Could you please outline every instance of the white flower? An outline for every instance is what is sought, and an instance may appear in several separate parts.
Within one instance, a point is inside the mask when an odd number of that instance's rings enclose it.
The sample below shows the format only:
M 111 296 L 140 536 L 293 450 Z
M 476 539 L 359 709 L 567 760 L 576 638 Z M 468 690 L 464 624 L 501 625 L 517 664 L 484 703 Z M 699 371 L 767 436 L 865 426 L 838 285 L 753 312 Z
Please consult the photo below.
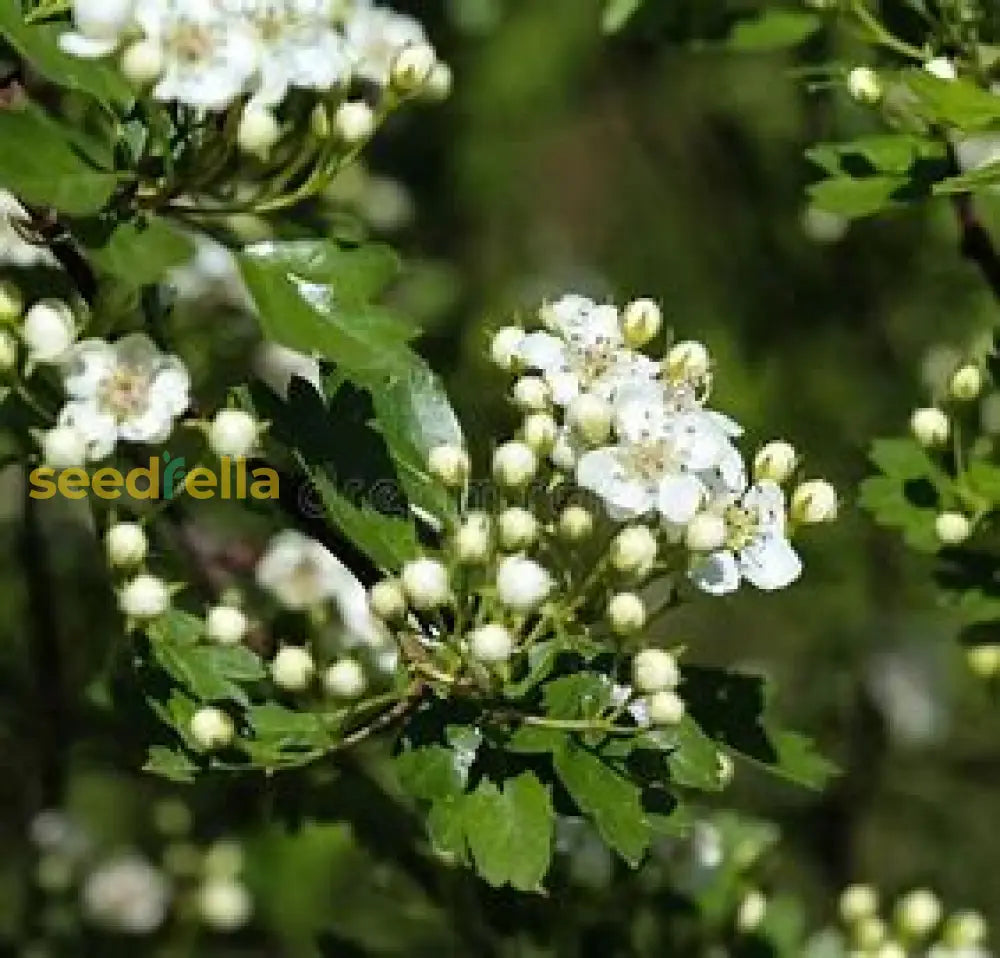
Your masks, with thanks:
M 60 47 L 68 54 L 82 58 L 99 58 L 112 53 L 117 47 L 123 34 L 132 22 L 134 0 L 73 0 L 72 7 L 74 30 L 59 36 Z
M 345 101 L 338 107 L 334 116 L 334 128 L 339 138 L 346 144 L 350 146 L 361 143 L 371 137 L 374 132 L 376 123 L 375 115 L 371 108 L 363 101 Z
M 147 574 L 140 574 L 125 584 L 119 595 L 119 605 L 123 613 L 132 618 L 143 620 L 155 618 L 165 613 L 170 605 L 170 591 L 163 579 Z
M 940 542 L 945 545 L 959 545 L 966 541 L 972 533 L 972 525 L 969 519 L 960 513 L 954 512 L 944 512 L 937 516 L 935 522 L 935 532 Z
M 436 53 L 430 43 L 410 43 L 402 49 L 396 57 L 391 67 L 391 81 L 394 88 L 404 94 L 417 92 L 425 86 L 437 61 Z
M 802 570 L 801 561 L 786 537 L 785 497 L 780 487 L 766 481 L 750 488 L 741 499 L 727 507 L 724 515 L 727 533 L 727 547 L 697 560 L 690 574 L 697 587 L 710 594 L 723 595 L 735 591 L 743 578 L 759 589 L 767 591 L 785 588 L 798 578 Z
M 343 589 L 356 580 L 353 575 L 325 546 L 295 530 L 285 530 L 274 536 L 257 564 L 256 575 L 258 584 L 273 595 L 282 604 L 291 609 L 307 609 L 337 598 Z
M 62 469 L 83 466 L 87 459 L 88 446 L 85 436 L 75 427 L 66 424 L 56 426 L 44 432 L 40 438 L 42 449 L 42 459 L 45 465 L 55 469 Z
M 882 86 L 877 72 L 870 67 L 860 66 L 852 69 L 847 78 L 847 89 L 850 96 L 859 102 L 867 104 L 875 104 L 882 98 Z
M 941 445 L 948 439 L 950 432 L 950 422 L 946 413 L 937 407 L 928 407 L 915 410 L 910 418 L 910 426 L 911 432 L 920 444 L 926 447 Z
M 942 908 L 938 897 L 932 892 L 926 889 L 917 889 L 906 894 L 897 902 L 894 913 L 896 922 L 901 931 L 912 937 L 920 938 L 928 934 L 937 926 L 942 916 Z
M 122 72 L 129 81 L 138 86 L 147 86 L 159 78 L 164 68 L 163 51 L 157 43 L 149 40 L 140 40 L 129 45 L 122 54 L 121 59 Z
M 323 678 L 324 686 L 329 694 L 335 697 L 345 699 L 356 699 L 362 695 L 367 685 L 367 680 L 362 666 L 354 659 L 344 658 L 330 666 L 326 671 Z
M 680 672 L 675 657 L 664 650 L 653 648 L 648 648 L 638 652 L 633 661 L 633 678 L 636 687 L 643 693 L 651 693 L 674 688 L 680 683 Z
M 236 409 L 225 409 L 218 412 L 209 427 L 208 440 L 211 448 L 219 457 L 245 458 L 253 452 L 257 443 L 260 426 L 254 417 L 245 411 Z
M 529 548 L 535 541 L 538 535 L 539 523 L 535 516 L 528 510 L 521 507 L 512 507 L 505 510 L 499 517 L 498 524 L 500 541 L 504 549 L 511 551 L 517 551 Z
M 89 459 L 99 459 L 111 454 L 118 440 L 137 442 L 162 442 L 170 436 L 175 421 L 189 406 L 190 379 L 186 368 L 178 357 L 160 353 L 150 339 L 142 334 L 131 334 L 112 344 L 98 339 L 83 340 L 71 350 L 64 373 L 64 386 L 69 399 L 60 414 L 60 424 L 73 426 L 83 434 L 88 445 Z
M 519 349 L 526 335 L 523 329 L 511 326 L 499 329 L 493 336 L 491 343 L 490 354 L 492 362 L 501 369 L 508 370 L 512 369 L 519 355 Z
M 232 741 L 235 734 L 235 728 L 232 720 L 229 715 L 218 708 L 213 706 L 205 706 L 194 713 L 189 724 L 189 731 L 196 744 L 203 750 L 212 751 L 227 747 Z
M 248 890 L 244 884 L 232 878 L 210 878 L 198 890 L 198 909 L 203 921 L 212 928 L 221 932 L 233 932 L 245 926 L 253 913 L 253 900 Z
M 548 571 L 536 561 L 519 556 L 505 557 L 499 564 L 496 576 L 496 583 L 498 598 L 502 604 L 513 611 L 525 613 L 534 611 L 548 596 L 554 585 L 554 580 Z
M 383 87 L 388 85 L 392 76 L 393 66 L 401 52 L 412 45 L 427 45 L 427 39 L 423 28 L 417 20 L 386 8 L 373 6 L 368 0 L 361 0 L 349 16 L 344 26 L 344 32 L 352 58 L 354 75 Z
M 22 328 L 22 336 L 28 351 L 29 360 L 36 363 L 56 363 L 63 360 L 76 339 L 76 328 L 72 312 L 66 304 L 57 300 L 44 300 L 33 305 L 25 315 Z
M 490 664 L 499 664 L 507 661 L 513 653 L 514 647 L 514 641 L 508 629 L 501 625 L 495 624 L 487 624 L 473 631 L 469 636 L 469 646 L 472 656 L 479 661 Z
M 144 560 L 148 551 L 148 539 L 141 524 L 133 522 L 118 522 L 108 530 L 105 540 L 105 546 L 109 561 L 113 565 L 119 567 L 136 566 Z
M 414 607 L 420 610 L 428 610 L 447 604 L 451 596 L 451 590 L 447 568 L 437 560 L 429 558 L 422 558 L 408 562 L 404 565 L 401 576 L 404 592 Z
M 623 592 L 614 595 L 609 602 L 607 612 L 609 621 L 614 632 L 621 636 L 631 635 L 640 631 L 645 626 L 647 618 L 645 605 L 639 596 L 630 592 Z
M 237 645 L 242 641 L 248 630 L 249 625 L 248 619 L 242 610 L 234 606 L 224 604 L 210 608 L 206 615 L 206 633 L 209 639 L 222 645 Z
M 271 664 L 271 673 L 273 681 L 278 687 L 290 692 L 301 692 L 308 688 L 315 673 L 315 665 L 312 655 L 304 648 L 297 646 L 283 646 L 277 653 Z
M 949 58 L 945 56 L 940 56 L 932 59 L 925 63 L 924 67 L 925 71 L 939 79 L 949 81 L 957 80 L 957 70 L 953 61 Z
M 156 931 L 164 923 L 171 898 L 170 885 L 162 873 L 146 860 L 134 855 L 124 855 L 101 864 L 85 878 L 81 893 L 83 910 L 91 921 L 115 932 L 136 935 L 148 935 Z

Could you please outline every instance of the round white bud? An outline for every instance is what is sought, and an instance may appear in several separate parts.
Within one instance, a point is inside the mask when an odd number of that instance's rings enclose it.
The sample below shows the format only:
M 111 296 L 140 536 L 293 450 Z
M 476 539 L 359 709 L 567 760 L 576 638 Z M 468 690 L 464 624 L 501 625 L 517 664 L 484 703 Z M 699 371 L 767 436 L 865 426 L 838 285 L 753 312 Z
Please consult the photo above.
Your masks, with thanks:
M 346 101 L 338 107 L 334 116 L 334 130 L 341 141 L 350 146 L 356 145 L 370 138 L 374 134 L 376 121 L 374 112 L 364 101 Z
M 736 926 L 739 931 L 745 934 L 749 934 L 755 931 L 760 926 L 766 915 L 768 902 L 766 896 L 758 890 L 754 889 L 748 892 L 744 897 L 738 909 L 736 919 Z
M 435 446 L 430 452 L 428 458 L 428 468 L 431 474 L 449 488 L 460 488 L 466 483 L 471 469 L 468 453 L 460 446 L 448 444 Z
M 522 428 L 523 440 L 532 450 L 539 454 L 547 453 L 553 449 L 559 432 L 558 426 L 554 418 L 546 412 L 536 412 L 526 417 Z
M 658 726 L 670 726 L 679 724 L 684 717 L 686 710 L 684 702 L 674 691 L 663 690 L 652 694 L 646 700 L 647 713 L 652 724 Z
M 419 42 L 410 44 L 403 48 L 396 57 L 391 68 L 391 81 L 394 88 L 404 94 L 412 93 L 422 89 L 427 82 L 437 61 L 435 50 L 427 43 Z
M 549 456 L 550 460 L 556 468 L 568 473 L 573 472 L 577 466 L 578 454 L 576 448 L 565 431 L 561 431 L 558 435 Z
M 636 687 L 643 693 L 651 693 L 676 688 L 680 681 L 680 671 L 675 657 L 666 651 L 655 648 L 648 648 L 638 652 L 633 661 L 633 680 Z
M 622 529 L 612 542 L 610 550 L 611 565 L 619 572 L 629 575 L 644 575 L 648 573 L 656 559 L 658 548 L 657 540 L 653 531 L 646 526 L 634 525 Z
M 232 742 L 235 734 L 234 723 L 228 714 L 216 707 L 208 706 L 197 710 L 189 722 L 189 731 L 192 737 L 199 747 L 205 750 L 215 750 L 224 748 Z
M 949 58 L 944 56 L 940 56 L 931 59 L 925 63 L 924 68 L 926 72 L 940 79 L 948 81 L 953 81 L 957 79 L 958 75 L 955 63 Z
M 574 505 L 564 509 L 559 518 L 558 530 L 561 537 L 568 542 L 577 542 L 587 539 L 594 531 L 594 518 L 592 513 L 582 506 Z
M 481 662 L 493 664 L 499 664 L 507 661 L 513 653 L 514 647 L 513 639 L 507 628 L 497 624 L 487 624 L 473 631 L 469 636 L 469 646 L 471 654 L 474 658 Z
M 422 92 L 426 98 L 435 101 L 443 101 L 450 96 L 453 84 L 453 74 L 451 68 L 445 63 L 437 60 L 426 81 Z
M 428 557 L 409 561 L 403 568 L 401 578 L 404 591 L 412 606 L 419 610 L 430 610 L 448 603 L 451 593 L 448 570 L 440 561 Z
M 951 948 L 960 949 L 973 949 L 983 944 L 988 936 L 988 926 L 984 917 L 976 911 L 962 911 L 954 914 L 947 919 L 942 935 L 943 943 Z
M 519 348 L 525 337 L 525 331 L 519 327 L 510 326 L 501 328 L 494 333 L 491 343 L 490 354 L 492 362 L 501 369 L 512 370 L 518 361 Z
M 142 620 L 152 619 L 164 614 L 170 608 L 170 591 L 166 584 L 159 578 L 149 574 L 140 574 L 125 584 L 119 594 L 119 605 L 122 612 L 131 618 Z
M 941 409 L 934 407 L 915 409 L 910 420 L 910 429 L 912 434 L 921 445 L 925 447 L 939 446 L 945 443 L 950 433 L 950 423 L 948 417 Z
M 860 884 L 853 884 L 844 889 L 839 898 L 839 912 L 843 920 L 848 924 L 853 925 L 862 920 L 873 916 L 877 916 L 879 908 L 879 898 L 877 890 L 870 885 Z
M 614 632 L 619 635 L 624 636 L 631 635 L 642 630 L 646 623 L 646 608 L 642 600 L 638 595 L 628 592 L 624 592 L 614 595 L 610 600 L 607 612 L 609 621 Z
M 662 326 L 662 312 L 658 304 L 650 299 L 644 298 L 633 301 L 625 308 L 622 321 L 623 336 L 627 345 L 632 348 L 639 349 L 645 346 L 656 337 Z
M 787 481 L 793 473 L 798 463 L 798 457 L 796 451 L 792 445 L 782 440 L 777 440 L 765 444 L 756 454 L 753 465 L 753 475 L 758 482 L 767 481 L 780 485 Z
M 206 615 L 206 634 L 210 640 L 223 645 L 237 645 L 241 643 L 247 633 L 249 625 L 247 617 L 242 610 L 232 605 L 220 604 L 209 609 Z
M 253 913 L 253 900 L 245 885 L 233 878 L 224 878 L 212 878 L 204 882 L 198 892 L 197 902 L 199 914 L 206 925 L 217 931 L 231 933 L 245 926 Z
M 817 524 L 830 522 L 836 519 L 838 514 L 838 503 L 836 490 L 831 484 L 823 480 L 812 480 L 799 485 L 792 495 L 790 513 L 795 522 L 802 524 Z
M 237 132 L 237 142 L 242 152 L 266 159 L 273 147 L 280 137 L 280 128 L 277 118 L 273 112 L 267 108 L 251 104 L 244 109 Z
M 725 545 L 727 537 L 727 530 L 725 520 L 720 516 L 708 513 L 701 513 L 694 516 L 688 524 L 685 530 L 685 543 L 688 549 L 693 552 L 713 552 L 720 549 Z
M 942 915 L 942 908 L 939 900 L 934 893 L 926 889 L 917 889 L 906 894 L 897 902 L 894 912 L 895 921 L 899 930 L 908 936 L 918 938 L 928 935 L 940 922 Z
M 981 369 L 977 366 L 968 364 L 955 371 L 950 381 L 949 388 L 950 393 L 953 398 L 960 401 L 970 401 L 978 398 L 982 391 L 984 384 L 984 378 Z
M 874 69 L 866 66 L 860 66 L 852 69 L 847 78 L 847 87 L 849 95 L 858 102 L 869 104 L 875 104 L 881 99 L 883 91 L 881 82 L 877 73 Z
M 865 918 L 857 922 L 853 930 L 853 937 L 859 947 L 866 950 L 875 950 L 886 940 L 887 930 L 885 922 L 876 915 Z
M 937 516 L 935 522 L 935 532 L 938 539 L 943 545 L 959 545 L 965 542 L 970 536 L 972 532 L 972 525 L 969 519 L 960 513 L 954 512 L 944 512 Z
M 537 412 L 545 410 L 548 406 L 551 398 L 551 390 L 545 380 L 537 376 L 524 376 L 517 380 L 513 389 L 513 398 L 516 405 L 526 412 Z
M 665 361 L 666 369 L 670 378 L 674 380 L 702 380 L 709 374 L 711 364 L 709 352 L 705 345 L 697 341 L 683 341 L 673 346 L 668 352 Z
M 87 458 L 87 442 L 81 433 L 74 427 L 67 425 L 60 425 L 46 431 L 41 437 L 42 459 L 45 464 L 55 469 L 64 469 L 83 465 Z
M 109 528 L 105 538 L 105 547 L 107 556 L 111 565 L 117 567 L 130 567 L 140 565 L 146 557 L 148 550 L 148 541 L 144 528 L 139 523 L 131 522 L 119 522 Z
M 1000 676 L 1000 644 L 987 644 L 969 647 L 966 651 L 966 656 L 969 667 L 976 676 L 985 679 L 991 679 Z
M 613 414 L 610 404 L 602 398 L 591 393 L 582 393 L 573 399 L 567 410 L 567 421 L 588 444 L 598 446 L 605 442 L 610 434 Z
M 24 309 L 24 299 L 21 290 L 12 280 L 0 280 L 0 323 L 10 323 L 20 318 Z
M 474 512 L 466 515 L 455 534 L 454 551 L 459 562 L 468 565 L 484 564 L 492 554 L 492 524 L 489 516 L 484 513 Z
M 209 426 L 208 435 L 209 446 L 216 455 L 236 459 L 246 458 L 253 452 L 258 440 L 260 428 L 256 419 L 247 412 L 237 409 L 223 409 L 218 412 Z
M 534 476 L 538 466 L 537 457 L 530 447 L 523 442 L 511 441 L 502 445 L 495 451 L 493 461 L 493 472 L 496 479 L 502 486 L 509 488 L 519 488 L 528 484 Z
M 151 40 L 145 39 L 134 42 L 126 47 L 121 58 L 121 69 L 126 78 L 133 84 L 137 86 L 146 86 L 152 83 L 160 77 L 164 68 L 164 61 L 163 50 L 160 44 Z
M 280 648 L 271 663 L 270 670 L 273 681 L 279 688 L 292 692 L 301 692 L 308 688 L 312 681 L 315 671 L 315 663 L 311 654 L 307 649 L 297 646 L 285 646 Z
M 359 662 L 351 658 L 343 658 L 333 664 L 325 671 L 323 679 L 325 689 L 332 696 L 343 699 L 357 699 L 363 694 L 367 686 L 367 680 L 364 670 Z
M 54 363 L 60 361 L 76 339 L 77 332 L 72 312 L 66 304 L 57 300 L 46 300 L 37 303 L 30 308 L 25 316 L 22 328 L 22 336 L 28 350 L 30 360 L 39 363 Z
M 500 541 L 504 549 L 511 551 L 519 551 L 529 548 L 537 539 L 539 528 L 538 521 L 530 511 L 521 507 L 513 507 L 507 509 L 499 516 L 498 525 Z
M 393 622 L 403 618 L 406 612 L 407 605 L 406 598 L 401 584 L 396 578 L 388 578 L 380 581 L 371 587 L 369 591 L 369 604 L 374 615 L 386 622 Z
M 513 611 L 527 613 L 534 611 L 549 596 L 554 584 L 554 580 L 548 571 L 536 561 L 519 556 L 505 557 L 499 564 L 496 576 L 497 595 L 502 604 Z
M 14 337 L 6 329 L 0 329 L 0 372 L 11 370 L 17 365 L 18 357 L 18 345 Z

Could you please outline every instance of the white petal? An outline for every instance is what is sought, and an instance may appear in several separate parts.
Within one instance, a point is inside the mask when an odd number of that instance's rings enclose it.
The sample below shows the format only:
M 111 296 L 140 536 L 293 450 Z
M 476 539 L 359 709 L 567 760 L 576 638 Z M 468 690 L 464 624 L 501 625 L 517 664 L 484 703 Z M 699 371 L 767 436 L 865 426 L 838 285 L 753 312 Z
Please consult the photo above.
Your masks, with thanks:
M 788 541 L 781 536 L 768 535 L 760 537 L 739 554 L 739 565 L 743 576 L 755 586 L 763 591 L 772 591 L 785 588 L 798 579 L 802 571 L 801 560 Z
M 570 369 L 568 348 L 561 339 L 544 332 L 534 332 L 525 336 L 519 345 L 517 351 L 518 357 L 528 366 L 534 369 L 554 373 Z
M 58 42 L 60 49 L 69 55 L 83 59 L 98 59 L 109 55 L 114 52 L 118 45 L 117 39 L 102 39 L 89 37 L 77 32 L 68 32 L 61 35 Z
M 112 416 L 100 410 L 96 402 L 84 401 L 71 401 L 64 406 L 59 416 L 59 424 L 72 426 L 83 436 L 88 448 L 88 459 L 95 460 L 104 458 L 113 452 L 118 436 L 117 426 Z
M 746 508 L 757 512 L 762 531 L 779 535 L 784 534 L 786 512 L 785 507 L 785 496 L 783 490 L 776 484 L 772 482 L 762 482 L 751 488 L 744 497 L 744 504 Z
M 190 400 L 190 377 L 182 362 L 175 357 L 167 357 L 163 362 L 161 369 L 155 376 L 150 386 L 149 397 L 150 405 L 160 407 L 170 416 L 177 417 L 187 410 Z
M 730 594 L 738 589 L 740 582 L 740 572 L 736 559 L 730 551 L 720 551 L 703 558 L 692 568 L 690 576 L 695 585 L 706 593 L 718 596 Z
M 560 407 L 568 406 L 581 392 L 581 385 L 579 376 L 575 373 L 567 371 L 546 372 L 545 379 L 551 389 L 553 402 Z
M 116 365 L 116 355 L 114 347 L 103 340 L 89 339 L 79 342 L 73 349 L 64 370 L 64 387 L 67 394 L 80 399 L 94 397 L 101 382 L 112 373 Z
M 622 467 L 614 447 L 590 451 L 580 458 L 577 467 L 577 482 L 583 488 L 589 489 L 602 498 L 618 517 L 640 516 L 649 512 L 656 507 L 655 495 L 646 485 L 630 477 Z
M 675 474 L 664 477 L 659 486 L 658 508 L 662 516 L 670 522 L 680 524 L 689 522 L 697 512 L 703 500 L 705 490 L 701 481 L 695 476 L 688 474 Z

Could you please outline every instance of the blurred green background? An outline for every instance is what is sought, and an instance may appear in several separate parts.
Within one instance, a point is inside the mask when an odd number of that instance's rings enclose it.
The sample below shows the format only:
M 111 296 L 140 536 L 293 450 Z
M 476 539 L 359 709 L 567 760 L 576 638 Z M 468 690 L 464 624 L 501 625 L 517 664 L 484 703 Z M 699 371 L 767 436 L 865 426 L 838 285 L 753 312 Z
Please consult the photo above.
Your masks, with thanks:
M 443 376 L 478 453 L 511 424 L 501 378 L 483 359 L 488 330 L 547 294 L 573 290 L 622 302 L 640 294 L 657 298 L 678 335 L 707 341 L 718 364 L 715 403 L 745 424 L 753 442 L 785 437 L 805 452 L 808 473 L 832 479 L 843 493 L 843 520 L 802 542 L 808 572 L 800 584 L 777 597 L 747 594 L 670 613 L 657 627 L 695 661 L 751 665 L 774 675 L 782 692 L 776 706 L 788 726 L 811 733 L 845 773 L 824 795 L 771 784 L 742 766 L 726 799 L 780 826 L 784 841 L 768 860 L 764 885 L 803 894 L 812 922 L 828 920 L 838 890 L 850 880 L 874 881 L 890 893 L 924 883 L 952 904 L 979 908 L 1000 926 L 997 711 L 988 689 L 970 676 L 931 586 L 929 565 L 857 511 L 853 502 L 872 438 L 900 433 L 926 391 L 920 375 L 929 349 L 943 343 L 963 350 L 995 322 L 995 305 L 974 269 L 962 262 L 950 209 L 943 204 L 850 226 L 808 210 L 802 197 L 813 173 L 802 153 L 809 144 L 862 131 L 871 119 L 836 90 L 809 90 L 785 55 L 733 55 L 713 47 L 735 5 L 716 0 L 653 0 L 630 28 L 615 38 L 601 36 L 595 0 L 454 0 L 412 4 L 456 73 L 450 102 L 409 112 L 387 131 L 370 156 L 370 170 L 404 185 L 350 186 L 416 268 L 407 295 L 427 331 L 424 352 Z M 429 858 L 414 817 L 391 801 L 375 754 L 348 769 L 243 784 L 219 783 L 195 801 L 197 839 L 242 836 L 257 914 L 252 927 L 239 935 L 203 939 L 187 954 L 592 954 L 667 953 L 642 923 L 675 907 L 654 880 L 619 872 L 611 892 L 557 869 L 550 898 L 526 899 L 490 891 Z M 63 659 L 57 694 L 37 684 L 46 662 L 31 661 L 24 634 L 26 546 L 16 496 L 18 477 L 8 473 L 2 548 L 0 750 L 0 931 L 13 938 L 39 895 L 26 823 L 38 807 L 44 709 L 62 708 L 66 736 L 100 728 L 123 749 L 62 741 L 70 764 L 69 805 L 103 843 L 160 847 L 166 840 L 149 821 L 153 800 L 172 790 L 110 769 L 139 754 L 126 731 L 86 702 L 87 679 L 116 624 L 101 619 L 107 585 L 90 533 L 70 514 L 41 530 L 53 563 L 54 641 Z M 122 954 L 160 954 L 159 947 L 124 943 Z M 608 864 L 597 855 L 589 870 L 600 879 Z M 270 819 L 306 823 L 290 833 Z M 858 51 L 831 51 L 846 62 Z

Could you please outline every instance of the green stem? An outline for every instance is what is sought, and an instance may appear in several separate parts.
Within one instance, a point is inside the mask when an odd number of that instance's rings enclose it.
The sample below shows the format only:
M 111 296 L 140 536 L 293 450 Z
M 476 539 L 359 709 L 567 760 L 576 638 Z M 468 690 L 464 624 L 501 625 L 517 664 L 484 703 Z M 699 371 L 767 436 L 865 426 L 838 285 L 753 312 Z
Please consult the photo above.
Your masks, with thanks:
M 866 0 L 852 0 L 851 9 L 860 22 L 868 29 L 876 41 L 883 46 L 909 58 L 923 62 L 927 60 L 927 56 L 924 51 L 900 39 L 890 32 L 876 17 L 867 6 Z

